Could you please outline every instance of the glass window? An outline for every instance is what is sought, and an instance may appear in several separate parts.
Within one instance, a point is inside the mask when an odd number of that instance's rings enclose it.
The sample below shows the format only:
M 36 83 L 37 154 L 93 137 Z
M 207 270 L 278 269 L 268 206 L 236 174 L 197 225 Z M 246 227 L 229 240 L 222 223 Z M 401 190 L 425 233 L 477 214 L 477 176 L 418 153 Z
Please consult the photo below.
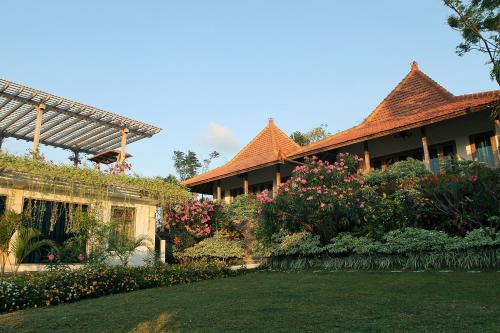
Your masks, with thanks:
M 0 215 L 3 214 L 6 208 L 6 204 L 7 198 L 6 196 L 0 196 Z
M 489 167 L 494 167 L 494 158 L 490 137 L 487 135 L 480 135 L 482 136 L 478 136 L 474 139 L 474 143 L 476 148 L 476 158 L 480 161 L 486 163 Z
M 25 222 L 27 227 L 35 228 L 41 232 L 41 239 L 49 239 L 60 246 L 75 235 L 71 231 L 78 213 L 87 212 L 88 205 L 81 205 L 62 202 L 28 199 L 24 199 L 23 211 L 31 218 Z M 49 248 L 45 248 L 40 251 L 30 254 L 24 261 L 24 263 L 39 263 L 46 260 Z M 84 247 L 81 252 L 85 252 Z
M 111 210 L 111 222 L 114 226 L 116 241 L 124 243 L 135 239 L 135 208 L 131 207 L 123 207 L 113 206 Z

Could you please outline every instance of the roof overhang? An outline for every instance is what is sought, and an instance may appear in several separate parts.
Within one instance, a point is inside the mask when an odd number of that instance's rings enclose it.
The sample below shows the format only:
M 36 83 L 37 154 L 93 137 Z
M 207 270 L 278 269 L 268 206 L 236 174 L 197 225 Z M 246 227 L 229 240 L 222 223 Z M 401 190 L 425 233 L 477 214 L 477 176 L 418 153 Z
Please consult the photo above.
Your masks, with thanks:
M 36 109 L 42 105 L 44 109 L 40 134 L 40 143 L 47 145 L 89 154 L 95 154 L 120 147 L 121 129 L 128 129 L 127 143 L 131 143 L 151 136 L 160 132 L 160 128 L 99 109 L 5 80 L 0 78 L 0 137 L 6 138 L 10 137 L 27 141 L 33 141 L 35 134 Z

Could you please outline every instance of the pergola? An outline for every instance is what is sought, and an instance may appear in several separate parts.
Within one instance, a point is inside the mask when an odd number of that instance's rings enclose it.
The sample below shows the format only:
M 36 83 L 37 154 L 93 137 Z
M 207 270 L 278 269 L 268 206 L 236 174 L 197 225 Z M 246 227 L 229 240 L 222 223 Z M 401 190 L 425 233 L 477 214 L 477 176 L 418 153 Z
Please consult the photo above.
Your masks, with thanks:
M 99 109 L 5 80 L 0 78 L 0 148 L 4 138 L 10 137 L 33 142 L 33 157 L 37 159 L 40 143 L 73 151 L 75 164 L 78 164 L 79 153 L 96 155 L 119 148 L 120 155 L 117 159 L 123 165 L 127 155 L 125 149 L 127 143 L 131 143 L 154 135 L 160 132 L 160 128 Z

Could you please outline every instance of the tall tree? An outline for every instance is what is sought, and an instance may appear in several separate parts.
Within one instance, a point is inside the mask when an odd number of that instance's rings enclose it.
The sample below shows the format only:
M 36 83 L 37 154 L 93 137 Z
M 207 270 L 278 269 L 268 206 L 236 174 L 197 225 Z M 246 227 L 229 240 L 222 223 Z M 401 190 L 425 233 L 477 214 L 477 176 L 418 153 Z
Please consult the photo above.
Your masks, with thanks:
M 174 151 L 173 159 L 174 161 L 174 166 L 179 176 L 180 180 L 185 180 L 193 177 L 198 174 L 198 170 L 202 165 L 198 159 L 195 152 L 188 150 L 187 154 L 181 151 Z
M 500 86 L 500 0 L 443 0 L 444 4 L 451 9 L 454 13 L 448 17 L 448 24 L 451 28 L 460 32 L 462 36 L 463 40 L 456 48 L 457 54 L 461 56 L 473 50 L 487 55 L 488 59 L 487 63 L 491 65 L 491 78 L 495 80 Z
M 322 124 L 318 127 L 314 128 L 309 131 L 305 132 L 295 131 L 290 135 L 291 139 L 301 146 L 305 146 L 318 141 L 327 137 L 329 134 L 327 131 L 327 124 Z
M 212 151 L 209 155 L 209 157 L 203 160 L 203 170 L 204 172 L 208 171 L 210 165 L 213 160 L 221 156 L 220 155 L 217 151 Z

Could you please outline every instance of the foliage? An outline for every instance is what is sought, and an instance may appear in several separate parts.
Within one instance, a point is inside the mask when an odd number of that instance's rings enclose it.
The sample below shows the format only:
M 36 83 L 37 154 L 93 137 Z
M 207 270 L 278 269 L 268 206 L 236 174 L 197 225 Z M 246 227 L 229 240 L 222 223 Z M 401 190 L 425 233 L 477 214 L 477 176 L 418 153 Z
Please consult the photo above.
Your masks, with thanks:
M 270 253 L 274 256 L 310 256 L 317 255 L 325 251 L 321 245 L 319 237 L 308 232 L 304 231 L 292 234 L 288 234 L 283 231 L 273 236 L 273 246 Z
M 121 233 L 111 232 L 109 240 L 109 250 L 113 254 L 118 257 L 120 261 L 123 266 L 127 266 L 129 262 L 130 258 L 137 249 L 141 247 L 145 247 L 150 251 L 152 242 L 148 236 L 144 235 L 140 235 L 133 239 L 126 237 Z
M 230 203 L 223 206 L 223 213 L 221 217 L 215 221 L 217 224 L 217 228 L 221 230 L 221 234 L 225 237 L 232 239 L 243 239 L 246 233 L 253 231 L 258 217 L 257 211 L 259 206 L 259 201 L 257 201 L 256 197 L 251 195 L 243 195 L 237 197 Z
M 305 160 L 305 164 L 297 167 L 293 172 L 290 180 L 283 184 L 272 199 L 267 191 L 257 196 L 261 203 L 258 211 L 261 215 L 259 221 L 259 234 L 264 241 L 270 240 L 271 235 L 282 229 L 289 232 L 307 231 L 320 236 L 322 243 L 326 243 L 332 237 L 340 232 L 353 230 L 359 227 L 365 204 L 362 195 L 364 183 L 356 173 L 356 167 L 360 159 L 350 154 L 339 154 L 336 162 L 332 164 L 319 160 L 315 157 Z
M 212 151 L 211 153 L 210 151 L 208 158 L 204 159 L 203 160 L 203 169 L 202 167 L 203 172 L 209 171 L 208 170 L 213 160 L 219 158 L 221 154 L 216 151 Z
M 179 185 L 171 182 L 166 182 L 158 178 L 149 178 L 136 175 L 110 174 L 105 174 L 95 169 L 86 167 L 75 167 L 42 160 L 33 160 L 29 157 L 25 156 L 16 156 L 4 153 L 0 153 L 0 172 L 5 173 L 11 173 L 18 176 L 25 175 L 34 182 L 40 182 L 36 186 L 41 188 L 45 187 L 50 190 L 57 185 L 62 185 L 66 186 L 66 195 L 71 196 L 95 197 L 98 200 L 106 199 L 111 193 L 122 187 L 131 190 L 139 191 L 143 197 L 157 201 L 158 204 L 167 206 L 188 200 L 192 195 Z
M 451 173 L 428 176 L 419 182 L 420 191 L 423 199 L 418 208 L 420 216 L 417 221 L 419 227 L 442 230 L 451 234 L 462 235 L 471 230 L 482 227 L 500 227 L 500 170 L 492 169 L 478 163 L 471 163 L 461 164 L 453 163 L 445 166 Z
M 16 236 L 11 244 L 11 250 L 14 255 L 16 259 L 14 266 L 14 273 L 17 273 L 20 265 L 30 254 L 39 250 L 47 246 L 52 246 L 53 242 L 49 240 L 43 239 L 39 239 L 41 235 L 41 232 L 33 228 L 20 225 L 17 230 Z
M 10 244 L 13 236 L 18 227 L 22 224 L 23 216 L 22 214 L 18 214 L 11 211 L 5 211 L 0 217 L 0 272 L 3 276 L 8 261 L 11 250 Z
M 0 311 L 12 311 L 32 307 L 46 306 L 77 301 L 82 299 L 98 297 L 106 295 L 133 291 L 141 289 L 185 283 L 189 283 L 202 280 L 231 276 L 239 274 L 228 269 L 212 266 L 199 266 L 194 268 L 174 266 L 157 265 L 155 266 L 132 267 L 118 266 L 112 267 L 86 268 L 74 271 L 68 270 L 63 271 L 47 272 L 2 279 L 0 281 Z
M 188 150 L 187 154 L 181 151 L 174 151 L 174 155 L 173 158 L 174 162 L 174 166 L 179 176 L 180 180 L 186 180 L 193 177 L 198 174 L 198 169 L 202 167 L 202 165 L 198 159 L 195 152 Z
M 191 247 L 188 248 L 181 252 L 175 253 L 176 257 L 182 260 L 191 259 L 205 259 L 212 260 L 216 259 L 225 261 L 229 259 L 240 258 L 244 258 L 244 251 L 243 242 L 239 240 L 233 240 L 223 237 L 220 233 L 216 232 L 213 237 L 205 239 Z
M 291 139 L 301 146 L 305 146 L 323 139 L 330 135 L 327 131 L 327 124 L 322 124 L 318 127 L 314 128 L 307 132 L 303 132 L 297 131 L 294 132 L 290 135 Z
M 199 201 L 191 201 L 181 205 L 178 205 L 165 212 L 163 226 L 167 230 L 181 229 L 198 238 L 202 238 L 210 236 L 212 232 L 214 221 L 213 216 L 220 214 L 221 206 L 213 202 L 206 200 Z
M 495 80 L 500 86 L 500 9 L 499 11 L 500 4 L 498 0 L 471 0 L 467 1 L 461 0 L 443 0 L 444 4 L 455 13 L 448 18 L 448 25 L 453 29 L 459 31 L 463 39 L 456 49 L 457 54 L 461 56 L 473 50 L 486 54 L 488 58 L 488 62 L 491 66 L 491 78 Z

